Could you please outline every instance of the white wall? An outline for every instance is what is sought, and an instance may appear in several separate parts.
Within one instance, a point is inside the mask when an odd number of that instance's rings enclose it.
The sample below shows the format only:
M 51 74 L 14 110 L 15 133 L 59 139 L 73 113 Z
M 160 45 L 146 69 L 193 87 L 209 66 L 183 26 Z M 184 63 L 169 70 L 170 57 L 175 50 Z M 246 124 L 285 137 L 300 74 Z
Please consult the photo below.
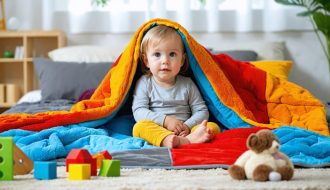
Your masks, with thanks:
M 238 46 L 243 43 L 245 44 L 251 42 L 251 46 L 256 43 L 263 43 L 271 41 L 285 41 L 288 51 L 287 58 L 294 61 L 293 67 L 289 76 L 289 80 L 298 84 L 306 88 L 314 95 L 318 98 L 330 102 L 330 75 L 326 58 L 314 32 L 302 32 L 293 31 L 289 32 L 284 32 L 266 33 L 262 32 L 256 33 L 197 33 L 193 34 L 196 40 L 205 46 L 216 49 L 225 49 L 221 46 L 224 44 L 232 43 Z M 124 49 L 132 36 L 132 34 L 82 34 L 78 35 L 68 34 L 68 45 L 96 44 L 108 46 L 115 55 L 119 55 Z

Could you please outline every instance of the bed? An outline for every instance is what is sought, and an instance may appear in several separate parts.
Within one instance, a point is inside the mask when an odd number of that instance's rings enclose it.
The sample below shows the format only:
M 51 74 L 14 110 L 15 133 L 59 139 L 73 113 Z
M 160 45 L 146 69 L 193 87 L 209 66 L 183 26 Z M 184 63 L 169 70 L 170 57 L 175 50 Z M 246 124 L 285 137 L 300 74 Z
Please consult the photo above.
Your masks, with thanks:
M 83 148 L 94 154 L 107 149 L 115 159 L 121 160 L 122 167 L 193 168 L 203 168 L 226 167 L 234 162 L 239 155 L 246 150 L 245 142 L 249 135 L 261 129 L 239 120 L 234 120 L 242 123 L 241 128 L 235 128 L 221 119 L 217 120 L 217 116 L 213 114 L 210 119 L 217 122 L 222 128 L 222 132 L 210 143 L 186 145 L 176 149 L 161 148 L 152 146 L 142 139 L 131 137 L 132 127 L 135 122 L 131 113 L 130 98 L 117 110 L 115 116 L 101 118 L 69 125 L 61 125 L 46 129 L 22 130 L 18 129 L 6 130 L 0 134 L 0 136 L 14 136 L 15 142 L 32 160 L 46 160 L 63 159 L 68 155 L 69 151 L 75 148 Z M 76 102 L 87 100 L 96 93 L 95 89 L 103 80 L 110 68 L 117 64 L 120 57 L 115 61 L 112 56 L 104 58 L 99 46 L 94 52 L 90 46 L 87 52 L 85 47 L 69 47 L 49 52 L 50 59 L 38 58 L 33 60 L 36 71 L 38 75 L 41 90 L 31 92 L 22 97 L 18 104 L 5 112 L 4 114 L 17 113 L 39 113 L 43 111 L 70 110 Z M 324 167 L 330 165 L 330 141 L 327 136 L 308 130 L 286 126 L 272 130 L 282 143 L 282 151 L 288 154 L 295 165 L 307 167 Z M 275 77 L 282 80 L 287 80 L 293 61 L 287 61 L 285 42 L 264 42 L 249 49 L 238 45 L 238 49 L 232 48 L 214 49 L 210 48 L 207 52 L 223 58 L 235 61 L 248 62 L 264 72 L 270 73 Z M 301 153 L 306 154 L 301 157 Z

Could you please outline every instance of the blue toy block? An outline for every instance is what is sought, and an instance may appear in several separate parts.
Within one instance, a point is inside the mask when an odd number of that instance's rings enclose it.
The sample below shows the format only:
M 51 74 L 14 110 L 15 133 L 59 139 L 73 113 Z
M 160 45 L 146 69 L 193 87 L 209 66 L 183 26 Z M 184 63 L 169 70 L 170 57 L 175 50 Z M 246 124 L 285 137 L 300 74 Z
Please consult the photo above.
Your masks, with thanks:
M 57 173 L 56 162 L 46 161 L 35 161 L 34 164 L 34 176 L 36 179 L 43 180 L 48 180 L 57 178 Z
M 0 180 L 13 180 L 13 138 L 11 137 L 0 137 Z

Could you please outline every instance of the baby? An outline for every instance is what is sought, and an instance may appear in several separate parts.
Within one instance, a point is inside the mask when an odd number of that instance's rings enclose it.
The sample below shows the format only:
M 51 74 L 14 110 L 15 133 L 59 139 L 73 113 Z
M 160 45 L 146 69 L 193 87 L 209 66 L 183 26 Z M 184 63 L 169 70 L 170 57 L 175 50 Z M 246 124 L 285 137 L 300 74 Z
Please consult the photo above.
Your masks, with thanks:
M 173 28 L 162 25 L 158 25 L 150 29 L 143 38 L 141 45 L 141 50 L 142 70 L 144 74 L 137 82 L 134 93 L 132 110 L 134 117 L 137 122 L 134 126 L 133 131 L 133 136 L 142 138 L 154 145 L 173 148 L 184 144 L 197 143 L 203 143 L 212 139 L 216 133 L 220 132 L 219 126 L 212 122 L 207 122 L 209 115 L 208 109 L 203 100 L 198 89 L 191 79 L 179 74 L 186 71 L 188 67 L 188 63 L 183 42 L 178 32 Z

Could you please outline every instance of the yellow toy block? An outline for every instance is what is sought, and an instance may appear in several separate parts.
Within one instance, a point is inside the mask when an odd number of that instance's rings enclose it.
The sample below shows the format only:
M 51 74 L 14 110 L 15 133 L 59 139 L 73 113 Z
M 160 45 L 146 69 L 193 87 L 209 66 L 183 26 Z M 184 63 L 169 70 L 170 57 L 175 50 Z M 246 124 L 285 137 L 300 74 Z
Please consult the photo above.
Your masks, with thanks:
M 70 164 L 69 167 L 69 180 L 89 180 L 91 176 L 91 165 L 89 164 Z

